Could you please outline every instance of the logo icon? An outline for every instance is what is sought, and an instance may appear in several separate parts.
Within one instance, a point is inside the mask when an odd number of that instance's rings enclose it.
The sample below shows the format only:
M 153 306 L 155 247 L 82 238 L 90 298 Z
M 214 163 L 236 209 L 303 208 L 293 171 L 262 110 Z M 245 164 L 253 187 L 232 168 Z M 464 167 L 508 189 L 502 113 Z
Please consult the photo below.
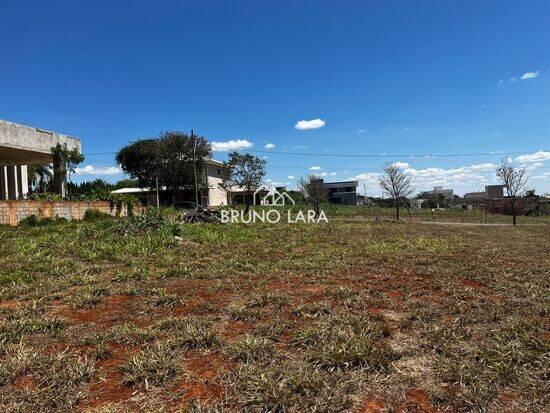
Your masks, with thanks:
M 261 187 L 254 192 L 254 205 L 256 205 L 256 199 L 260 197 L 260 205 L 279 206 L 285 206 L 287 203 L 295 206 L 295 202 L 289 194 L 285 191 L 279 192 L 276 188 L 271 186 L 267 188 L 268 190 L 266 194 L 266 187 Z

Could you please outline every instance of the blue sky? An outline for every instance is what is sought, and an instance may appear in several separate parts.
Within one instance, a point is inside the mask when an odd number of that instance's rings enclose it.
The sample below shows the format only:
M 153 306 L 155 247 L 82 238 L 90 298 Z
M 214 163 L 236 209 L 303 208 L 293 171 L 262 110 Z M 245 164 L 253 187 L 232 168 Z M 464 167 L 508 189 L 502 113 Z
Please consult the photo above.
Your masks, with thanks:
M 376 195 L 376 177 L 383 162 L 401 162 L 413 175 L 417 189 L 428 189 L 437 184 L 455 188 L 458 193 L 478 189 L 494 181 L 494 166 L 505 152 L 540 152 L 534 155 L 511 155 L 516 164 L 529 168 L 530 186 L 541 192 L 550 191 L 550 24 L 550 3 L 546 1 L 515 2 L 507 1 L 345 1 L 206 1 L 202 2 L 78 1 L 2 2 L 0 17 L 0 118 L 81 137 L 85 154 L 113 152 L 132 140 L 157 135 L 162 130 L 193 130 L 217 143 L 216 149 L 235 147 L 257 150 L 325 154 L 448 154 L 497 152 L 494 156 L 358 158 L 256 153 L 268 159 L 270 181 L 291 185 L 313 167 L 328 180 L 361 179 L 360 189 Z M 99 177 L 113 181 L 121 178 L 111 155 L 88 155 L 77 180 Z M 297 130 L 296 125 L 301 121 L 318 121 L 302 124 L 316 128 Z M 223 160 L 228 152 L 216 152 L 215 157 Z

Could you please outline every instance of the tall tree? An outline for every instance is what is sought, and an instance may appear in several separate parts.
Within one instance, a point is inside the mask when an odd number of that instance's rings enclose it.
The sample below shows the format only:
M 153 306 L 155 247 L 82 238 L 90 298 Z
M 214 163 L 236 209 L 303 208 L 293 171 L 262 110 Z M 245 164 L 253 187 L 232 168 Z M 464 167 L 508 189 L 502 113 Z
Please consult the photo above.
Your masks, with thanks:
M 383 173 L 379 180 L 379 185 L 383 192 L 389 196 L 392 200 L 396 209 L 396 219 L 398 222 L 400 217 L 399 213 L 400 209 L 400 204 L 403 200 L 408 198 L 415 190 L 411 183 L 411 176 L 395 164 L 386 164 L 383 168 Z
M 315 175 L 310 175 L 306 178 L 299 179 L 298 185 L 298 189 L 301 193 L 305 200 L 313 205 L 316 215 L 319 216 L 321 203 L 327 199 L 327 190 L 324 183 L 323 179 L 322 179 Z
M 84 161 L 84 156 L 76 149 L 69 150 L 66 144 L 61 145 L 59 142 L 56 146 L 51 148 L 51 150 L 53 157 L 53 170 L 54 174 L 53 178 L 54 182 L 54 192 L 55 192 L 64 196 L 67 179 L 70 183 L 70 175 L 75 172 L 76 166 Z
M 157 178 L 160 186 L 164 187 L 173 197 L 178 190 L 194 190 L 194 164 L 196 167 L 199 186 L 204 186 L 203 177 L 203 169 L 204 163 L 211 155 L 211 147 L 206 138 L 199 136 L 192 136 L 176 131 L 162 132 L 158 139 L 147 139 L 134 142 L 121 149 L 116 156 L 116 160 L 124 172 L 128 174 L 131 178 L 136 179 L 141 187 L 155 188 Z
M 516 225 L 517 218 L 516 217 L 516 206 L 518 198 L 523 195 L 527 180 L 526 169 L 520 169 L 513 167 L 508 158 L 504 158 L 501 162 L 500 166 L 497 168 L 496 173 L 497 178 L 501 181 L 504 186 L 511 205 L 513 220 L 513 225 Z
M 229 159 L 225 164 L 222 188 L 228 188 L 239 187 L 247 193 L 251 193 L 253 198 L 255 192 L 261 185 L 266 173 L 266 160 L 257 157 L 249 154 L 240 154 L 236 152 L 229 153 Z M 245 213 L 248 213 L 252 202 L 249 196 L 245 196 Z

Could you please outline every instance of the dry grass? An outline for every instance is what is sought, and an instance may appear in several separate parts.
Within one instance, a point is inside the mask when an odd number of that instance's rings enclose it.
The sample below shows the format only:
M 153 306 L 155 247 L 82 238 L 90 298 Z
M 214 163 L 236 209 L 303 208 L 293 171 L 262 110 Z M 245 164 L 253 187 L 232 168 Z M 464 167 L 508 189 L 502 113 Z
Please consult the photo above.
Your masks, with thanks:
M 549 402 L 550 349 L 549 345 L 550 231 L 545 219 L 526 218 L 519 221 L 542 225 L 510 227 L 441 226 L 386 222 L 392 211 L 368 211 L 359 208 L 337 210 L 328 225 L 190 225 L 177 227 L 167 218 L 158 229 L 154 221 L 138 222 L 133 227 L 113 220 L 65 223 L 38 227 L 0 228 L 0 411 L 65 411 L 73 409 L 94 411 L 303 412 L 377 411 L 440 411 L 460 412 L 543 411 Z M 468 222 L 481 217 L 454 213 L 443 217 Z M 183 241 L 173 238 L 176 231 Z

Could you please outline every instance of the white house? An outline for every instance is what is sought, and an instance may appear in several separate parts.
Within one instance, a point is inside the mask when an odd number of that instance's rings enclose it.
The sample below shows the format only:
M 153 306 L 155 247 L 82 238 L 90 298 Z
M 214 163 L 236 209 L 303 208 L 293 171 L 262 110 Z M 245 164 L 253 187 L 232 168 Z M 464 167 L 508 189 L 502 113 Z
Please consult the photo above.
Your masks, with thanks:
M 199 191 L 200 205 L 207 207 L 211 207 L 227 205 L 227 194 L 221 187 L 223 180 L 223 172 L 224 163 L 213 159 L 209 159 L 205 161 L 202 173 L 203 175 L 203 182 L 207 183 L 208 189 Z M 159 190 L 159 200 L 162 205 L 171 205 L 172 203 L 185 202 L 195 202 L 195 195 L 193 187 L 187 190 L 178 191 L 173 200 L 166 192 L 166 188 L 162 186 Z M 156 205 L 156 188 L 122 188 L 111 192 L 121 194 L 146 195 L 147 204 L 152 205 Z

